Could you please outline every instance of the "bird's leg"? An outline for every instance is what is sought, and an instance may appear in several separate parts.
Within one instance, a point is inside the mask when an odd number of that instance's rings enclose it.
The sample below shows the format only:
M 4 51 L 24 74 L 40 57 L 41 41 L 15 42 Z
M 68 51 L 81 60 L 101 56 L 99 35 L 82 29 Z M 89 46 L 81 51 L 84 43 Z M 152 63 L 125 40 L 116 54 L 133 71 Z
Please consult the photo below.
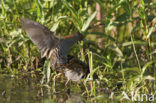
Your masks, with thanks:
M 70 94 L 70 86 L 71 82 L 70 79 L 68 79 L 65 84 L 66 89 L 65 87 L 67 93 Z M 70 83 L 70 84 L 69 85 L 69 83 Z M 69 86 L 69 87 L 68 88 L 68 86 Z
M 55 75 L 53 79 L 53 83 L 54 93 L 57 93 L 55 88 L 56 82 L 55 83 L 56 79 L 63 73 L 59 73 Z
M 68 87 L 68 82 L 70 81 L 69 78 L 65 84 L 66 87 Z

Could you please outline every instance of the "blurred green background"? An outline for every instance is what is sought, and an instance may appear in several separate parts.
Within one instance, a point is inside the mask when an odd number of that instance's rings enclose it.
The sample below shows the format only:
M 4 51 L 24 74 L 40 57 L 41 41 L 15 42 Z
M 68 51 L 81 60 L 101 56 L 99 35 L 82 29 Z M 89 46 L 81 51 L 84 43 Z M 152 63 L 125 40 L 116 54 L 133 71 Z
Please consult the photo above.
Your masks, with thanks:
M 8 0 L 1 0 L 0 3 L 0 74 L 9 74 L 14 75 L 21 74 L 28 71 L 42 71 L 42 66 L 35 66 L 36 60 L 41 60 L 40 54 L 35 46 L 26 34 L 21 28 L 20 19 L 22 17 L 31 19 L 40 23 L 46 26 L 58 36 L 67 35 L 72 33 L 76 31 L 80 31 L 85 36 L 85 40 L 73 46 L 71 50 L 70 54 L 75 55 L 81 60 L 87 63 L 90 61 L 90 67 L 92 67 L 93 71 L 91 74 L 92 76 L 95 72 L 98 76 L 99 84 L 94 83 L 95 87 L 108 87 L 117 92 L 125 91 L 127 93 L 134 91 L 137 93 L 156 94 L 156 88 L 155 79 L 156 75 L 155 71 L 156 67 L 156 4 L 155 0 L 75 0 Z

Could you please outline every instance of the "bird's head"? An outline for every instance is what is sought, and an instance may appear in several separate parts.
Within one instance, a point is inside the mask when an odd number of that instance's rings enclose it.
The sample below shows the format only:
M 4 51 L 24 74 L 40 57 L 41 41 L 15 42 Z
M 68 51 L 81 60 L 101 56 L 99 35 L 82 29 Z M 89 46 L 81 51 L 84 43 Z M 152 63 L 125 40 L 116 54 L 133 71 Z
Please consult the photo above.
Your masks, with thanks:
M 68 35 L 59 37 L 62 39 L 70 39 L 78 41 L 77 40 L 79 41 L 84 39 L 84 36 L 79 32 L 75 32 L 75 33 Z
M 75 34 L 74 32 L 74 38 L 76 38 L 78 40 L 83 40 L 84 38 L 84 37 L 80 32 L 76 32 Z

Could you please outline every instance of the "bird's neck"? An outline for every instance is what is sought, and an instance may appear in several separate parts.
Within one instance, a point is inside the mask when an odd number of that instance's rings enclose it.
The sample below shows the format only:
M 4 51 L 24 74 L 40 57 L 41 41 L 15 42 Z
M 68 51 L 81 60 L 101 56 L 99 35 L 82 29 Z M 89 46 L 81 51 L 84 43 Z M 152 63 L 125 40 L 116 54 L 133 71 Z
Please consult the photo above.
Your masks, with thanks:
M 79 41 L 79 37 L 78 39 L 77 37 L 73 35 L 71 36 L 67 36 L 64 38 L 61 37 L 61 40 L 60 45 L 62 49 L 64 52 L 64 53 L 68 54 L 69 50 L 69 48 L 73 45 L 78 41 Z
M 62 39 L 69 39 L 74 38 L 74 35 L 72 34 L 68 35 L 59 37 Z
M 76 42 L 80 40 L 80 38 L 79 37 L 72 34 L 71 35 L 63 36 L 61 36 L 61 38 L 66 44 L 67 42 L 69 46 L 71 46 L 76 43 Z

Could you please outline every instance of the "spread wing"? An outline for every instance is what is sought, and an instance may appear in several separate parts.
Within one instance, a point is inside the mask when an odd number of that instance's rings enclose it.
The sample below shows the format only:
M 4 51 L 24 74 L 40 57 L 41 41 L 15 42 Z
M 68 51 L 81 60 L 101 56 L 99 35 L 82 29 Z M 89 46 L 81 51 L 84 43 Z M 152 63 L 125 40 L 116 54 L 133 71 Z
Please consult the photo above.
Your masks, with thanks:
M 21 17 L 21 21 L 22 27 L 25 31 L 29 37 L 30 37 L 34 44 L 38 47 L 41 52 L 42 56 L 43 57 L 47 56 L 48 53 L 55 48 L 56 48 L 59 43 L 59 37 L 58 39 L 55 35 L 54 37 L 54 33 L 52 32 L 46 27 L 34 21 L 28 19 L 22 18 Z

